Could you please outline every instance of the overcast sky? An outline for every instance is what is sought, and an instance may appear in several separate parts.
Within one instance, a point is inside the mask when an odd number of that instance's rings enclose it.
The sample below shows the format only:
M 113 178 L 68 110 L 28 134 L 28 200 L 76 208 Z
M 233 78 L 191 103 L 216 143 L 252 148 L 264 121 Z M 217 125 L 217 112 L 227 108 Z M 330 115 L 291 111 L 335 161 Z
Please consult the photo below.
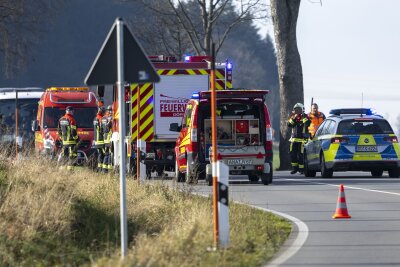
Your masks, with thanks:
M 322 0 L 322 6 L 315 0 L 302 0 L 300 9 L 297 28 L 297 39 L 302 62 L 304 83 L 305 103 L 308 110 L 312 96 L 319 105 L 321 111 L 328 115 L 330 109 L 344 107 L 362 107 L 372 107 L 387 118 L 397 133 L 397 117 L 400 113 L 400 1 L 392 0 Z M 273 34 L 269 25 L 263 28 Z

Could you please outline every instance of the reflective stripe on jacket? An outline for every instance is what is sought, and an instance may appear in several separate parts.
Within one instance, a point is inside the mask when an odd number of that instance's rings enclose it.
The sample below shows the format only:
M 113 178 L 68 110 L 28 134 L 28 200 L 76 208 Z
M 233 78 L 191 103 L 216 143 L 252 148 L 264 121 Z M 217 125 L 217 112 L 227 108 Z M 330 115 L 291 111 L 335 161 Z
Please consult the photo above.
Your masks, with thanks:
M 74 118 L 69 114 L 67 114 L 60 118 L 58 125 L 58 132 L 60 137 L 61 137 L 63 145 L 75 145 L 78 138 L 77 131 L 76 122 Z
M 97 114 L 93 122 L 94 128 L 94 144 L 97 145 L 104 145 L 104 140 L 103 131 L 101 123 L 102 119 L 103 116 L 101 114 Z
M 111 143 L 112 127 L 112 116 L 103 116 L 103 117 L 101 121 L 101 125 L 103 132 L 104 140 L 104 144 L 109 144 Z
M 289 128 L 293 128 L 292 129 L 291 137 L 289 141 L 292 142 L 303 142 L 307 139 L 309 138 L 309 133 L 308 128 L 311 122 L 306 114 L 303 113 L 303 114 L 295 116 L 291 116 L 288 120 L 287 124 Z

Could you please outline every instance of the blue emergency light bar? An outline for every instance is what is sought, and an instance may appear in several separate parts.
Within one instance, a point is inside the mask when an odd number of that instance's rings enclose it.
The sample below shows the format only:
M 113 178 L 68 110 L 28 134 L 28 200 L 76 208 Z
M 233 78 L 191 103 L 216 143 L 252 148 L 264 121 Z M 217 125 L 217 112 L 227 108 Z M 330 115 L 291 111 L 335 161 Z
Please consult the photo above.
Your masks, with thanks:
M 192 95 L 192 99 L 200 99 L 200 96 L 199 92 L 194 92 Z
M 248 99 L 254 99 L 258 98 L 262 99 L 267 95 L 269 91 L 267 90 L 218 90 L 217 89 L 216 94 L 217 99 L 241 98 L 243 99 L 247 98 Z M 202 91 L 198 92 L 193 92 L 192 95 L 192 99 L 211 99 L 211 91 Z
M 230 62 L 227 58 L 226 63 L 226 69 L 228 70 L 232 70 L 233 66 L 232 62 Z
M 339 116 L 342 115 L 377 115 L 377 113 L 374 109 L 370 108 L 345 108 L 341 109 L 333 109 L 329 112 L 330 114 Z

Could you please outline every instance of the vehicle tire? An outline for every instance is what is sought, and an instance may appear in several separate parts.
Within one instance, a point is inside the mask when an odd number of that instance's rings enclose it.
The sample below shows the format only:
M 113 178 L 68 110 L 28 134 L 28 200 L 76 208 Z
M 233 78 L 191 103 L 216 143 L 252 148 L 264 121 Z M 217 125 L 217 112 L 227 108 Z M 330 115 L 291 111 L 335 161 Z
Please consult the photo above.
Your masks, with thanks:
M 331 178 L 333 175 L 333 170 L 326 167 L 325 161 L 323 153 L 321 153 L 321 160 L 320 158 L 321 164 L 321 177 L 326 178 Z
M 314 170 L 310 170 L 308 166 L 308 161 L 306 153 L 306 151 L 304 151 L 304 173 L 305 177 L 315 177 L 316 175 L 316 171 Z
M 249 175 L 248 176 L 249 180 L 251 183 L 255 183 L 259 181 L 260 177 L 256 175 L 252 174 L 251 174 Z
M 208 186 L 212 186 L 213 184 L 213 179 L 211 174 L 207 175 L 206 174 L 206 179 Z
M 389 177 L 394 178 L 399 178 L 400 176 L 400 168 L 394 168 L 396 169 L 391 169 L 387 172 L 389 173 Z
M 188 162 L 187 160 L 185 178 L 185 182 L 188 184 L 192 183 L 193 176 L 192 171 Z
M 383 170 L 372 170 L 371 173 L 372 176 L 375 177 L 381 177 L 383 173 Z
M 177 161 L 175 163 L 175 180 L 178 182 L 184 182 L 185 177 L 184 174 L 179 171 L 179 169 Z
M 273 172 L 272 167 L 270 173 L 264 174 L 261 175 L 261 180 L 263 184 L 264 185 L 268 185 L 272 183 L 273 177 Z

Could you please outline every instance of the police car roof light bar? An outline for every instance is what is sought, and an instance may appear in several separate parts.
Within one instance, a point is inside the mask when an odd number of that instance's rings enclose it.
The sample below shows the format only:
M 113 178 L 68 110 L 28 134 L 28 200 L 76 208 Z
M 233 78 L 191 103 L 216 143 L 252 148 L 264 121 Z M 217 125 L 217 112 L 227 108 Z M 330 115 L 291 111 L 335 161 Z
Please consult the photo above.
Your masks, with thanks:
M 345 108 L 341 109 L 333 109 L 329 112 L 330 114 L 338 116 L 343 115 L 377 115 L 377 113 L 374 109 L 368 108 Z

